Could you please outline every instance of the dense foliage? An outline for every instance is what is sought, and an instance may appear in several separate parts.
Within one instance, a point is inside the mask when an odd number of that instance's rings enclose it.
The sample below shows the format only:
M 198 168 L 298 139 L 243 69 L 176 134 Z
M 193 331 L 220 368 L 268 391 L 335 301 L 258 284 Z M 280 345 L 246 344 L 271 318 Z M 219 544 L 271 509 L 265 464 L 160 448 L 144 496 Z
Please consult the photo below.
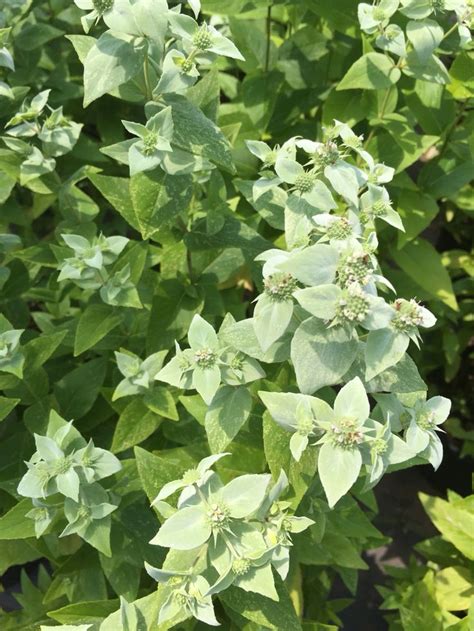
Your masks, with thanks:
M 472 497 L 464 498 L 453 492 L 448 492 L 448 501 L 436 497 L 420 494 L 420 499 L 424 508 L 440 534 L 419 543 L 414 548 L 428 563 L 420 565 L 413 556 L 406 568 L 387 568 L 394 580 L 390 590 L 381 586 L 380 590 L 384 598 L 383 608 L 389 610 L 398 610 L 398 615 L 389 614 L 390 628 L 397 629 L 401 621 L 403 628 L 415 628 L 432 627 L 436 629 L 468 629 L 473 613 L 472 563 L 474 559 L 472 547 Z M 469 608 L 468 616 L 459 621 L 459 615 L 466 615 Z
M 12 566 L 42 559 L 36 584 L 23 573 L 19 610 L 0 616 L 1 629 L 71 628 L 85 630 L 201 629 L 220 624 L 226 629 L 304 631 L 341 628 L 340 613 L 351 601 L 332 596 L 336 578 L 355 596 L 364 552 L 387 542 L 373 523 L 378 508 L 373 489 L 387 473 L 418 464 L 438 468 L 443 460 L 442 424 L 467 439 L 464 358 L 469 350 L 472 264 L 466 227 L 471 210 L 473 61 L 470 32 L 474 8 L 470 0 L 382 0 L 372 5 L 351 0 L 190 0 L 184 3 L 151 0 L 16 0 L 0 6 L 0 204 L 1 208 L 0 421 L 0 575 Z M 391 629 L 467 631 L 474 612 L 468 614 L 470 553 L 467 539 L 474 517 L 472 499 L 450 493 L 448 501 L 422 496 L 423 504 L 442 536 L 418 546 L 431 565 L 413 563 L 382 591 Z

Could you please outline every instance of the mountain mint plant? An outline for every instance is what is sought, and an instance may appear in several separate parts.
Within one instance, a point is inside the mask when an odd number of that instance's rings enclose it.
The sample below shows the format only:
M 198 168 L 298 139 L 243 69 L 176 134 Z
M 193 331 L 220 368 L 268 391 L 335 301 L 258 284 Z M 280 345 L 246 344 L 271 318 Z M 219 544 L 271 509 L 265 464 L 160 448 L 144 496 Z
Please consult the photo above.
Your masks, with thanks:
M 24 330 L 20 330 L 12 329 L 10 324 L 6 318 L 2 317 L 0 319 L 0 372 L 11 373 L 20 378 L 22 377 L 25 358 L 21 351 L 20 340 Z
M 87 443 L 73 426 L 54 412 L 51 412 L 46 436 L 35 435 L 36 451 L 27 464 L 28 470 L 20 481 L 17 491 L 22 496 L 33 499 L 33 508 L 26 516 L 34 520 L 36 536 L 40 537 L 53 525 L 60 513 L 64 515 L 67 525 L 58 536 L 62 537 L 75 533 L 105 554 L 109 554 L 110 546 L 109 541 L 111 524 L 109 516 L 117 507 L 109 493 L 97 482 L 120 471 L 121 467 L 120 461 L 112 454 L 104 449 L 96 448 L 92 440 Z M 50 499 L 50 503 L 42 502 Z
M 156 374 L 155 379 L 162 381 L 183 389 L 195 389 L 209 406 L 222 382 L 235 385 L 239 383 L 244 384 L 262 378 L 265 374 L 259 363 L 254 359 L 220 343 L 219 338 L 212 326 L 196 314 L 193 319 L 188 332 L 189 349 L 182 350 L 176 342 L 176 356 Z
M 160 610 L 160 623 L 169 618 L 171 611 L 175 617 L 183 613 L 183 609 L 189 613 L 194 610 L 194 616 L 211 624 L 216 624 L 210 597 L 234 585 L 248 592 L 254 592 L 275 601 L 279 600 L 271 568 L 272 564 L 284 579 L 288 572 L 288 552 L 291 545 L 291 532 L 299 533 L 315 522 L 305 517 L 294 517 L 287 513 L 287 504 L 276 501 L 289 484 L 283 471 L 276 485 L 270 486 L 270 476 L 265 474 L 239 476 L 224 486 L 218 475 L 208 469 L 212 464 L 228 454 L 218 454 L 201 462 L 196 470 L 187 472 L 182 480 L 169 483 L 157 497 L 154 503 L 161 510 L 163 499 L 182 488 L 178 502 L 178 509 L 167 518 L 151 543 L 184 552 L 189 565 L 191 558 L 186 551 L 192 550 L 194 559 L 191 566 L 202 567 L 201 572 L 208 570 L 217 577 L 210 587 L 206 579 L 190 570 L 183 572 L 164 571 L 151 567 L 146 567 L 151 576 L 168 586 L 173 582 L 173 587 L 180 590 L 170 594 Z M 193 595 L 203 603 L 206 618 L 196 614 L 197 603 L 188 600 Z M 175 551 L 173 558 L 175 562 L 181 558 Z M 180 593 L 186 598 L 178 598 Z
M 440 466 L 449 430 L 462 418 L 467 405 L 456 389 L 469 339 L 469 257 L 464 219 L 472 212 L 469 184 L 472 173 L 472 85 L 471 0 L 382 0 L 371 3 L 306 2 L 122 0 L 16 0 L 0 6 L 0 575 L 22 564 L 20 611 L 0 613 L 0 628 L 131 631 L 205 628 L 286 631 L 344 628 L 342 608 L 356 595 L 358 573 L 388 539 L 373 524 L 385 475 L 416 465 Z M 403 631 L 412 631 L 414 619 L 429 628 L 461 630 L 450 599 L 463 582 L 449 574 L 449 596 L 439 596 L 440 584 L 424 585 L 423 612 L 406 625 L 405 604 L 397 602 Z M 348 593 L 334 601 L 332 587 L 336 578 Z M 432 601 L 448 609 L 433 619 Z M 454 406 L 444 395 L 449 380 Z M 29 563 L 40 566 L 32 582 Z

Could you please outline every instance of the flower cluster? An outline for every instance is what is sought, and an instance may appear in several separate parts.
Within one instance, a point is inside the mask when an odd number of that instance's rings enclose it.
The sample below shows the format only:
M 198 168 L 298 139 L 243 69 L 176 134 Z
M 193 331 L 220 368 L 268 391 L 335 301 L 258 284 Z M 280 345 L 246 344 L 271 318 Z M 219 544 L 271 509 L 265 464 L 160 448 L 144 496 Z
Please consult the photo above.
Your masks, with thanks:
M 461 48 L 466 48 L 471 42 L 470 28 L 473 15 L 473 9 L 466 0 L 382 0 L 373 4 L 363 3 L 358 4 L 358 18 L 362 31 L 373 37 L 375 46 L 386 53 L 399 57 L 397 65 L 404 73 L 417 79 L 432 80 L 438 83 L 445 83 L 449 81 L 449 76 L 443 63 L 434 53 L 444 40 L 456 29 L 458 38 L 457 45 Z M 441 23 L 445 13 L 450 13 L 454 19 L 454 23 L 448 22 L 449 29 L 445 31 Z M 400 25 L 399 18 L 408 18 L 404 29 Z M 392 24 L 391 19 L 395 16 L 398 18 Z
M 36 451 L 27 463 L 28 470 L 20 481 L 17 491 L 22 496 L 32 498 L 34 508 L 26 515 L 34 520 L 36 536 L 39 537 L 63 516 L 68 523 L 59 536 L 65 536 L 75 533 L 107 554 L 108 544 L 100 543 L 104 541 L 104 531 L 109 536 L 110 528 L 110 514 L 117 508 L 116 499 L 97 482 L 118 472 L 122 468 L 119 460 L 111 453 L 103 449 L 95 447 L 92 439 L 88 444 L 73 426 L 72 422 L 67 422 L 54 412 L 51 412 L 46 436 L 35 434 Z
M 132 175 L 139 172 L 152 170 L 163 163 L 167 155 L 173 151 L 170 143 L 173 137 L 173 121 L 171 111 L 171 107 L 166 107 L 149 118 L 145 125 L 129 121 L 122 121 L 123 125 L 132 135 L 137 136 L 139 140 L 128 143 L 128 159 L 130 167 L 130 174 Z
M 195 314 L 188 332 L 188 340 L 190 348 L 182 350 L 176 342 L 176 355 L 156 374 L 155 379 L 162 381 L 183 389 L 196 389 L 208 406 L 212 401 L 222 382 L 231 385 L 245 384 L 263 378 L 265 374 L 258 361 L 222 343 L 212 326 L 199 316 Z
M 394 395 L 384 395 L 380 406 L 375 409 L 371 416 L 369 400 L 361 380 L 356 377 L 341 388 L 336 397 L 332 407 L 324 400 L 309 395 L 260 391 L 259 395 L 272 417 L 280 426 L 291 432 L 290 449 L 295 460 L 299 461 L 304 450 L 310 445 L 321 445 L 318 458 L 318 472 L 330 506 L 334 505 L 353 485 L 364 470 L 366 477 L 366 486 L 370 487 L 376 484 L 390 465 L 397 465 L 418 456 L 427 460 L 437 469 L 442 458 L 442 445 L 435 433 L 448 416 L 451 403 L 443 397 L 435 397 L 428 401 L 418 400 L 412 408 L 404 407 Z M 403 438 L 396 433 L 403 429 L 399 419 L 406 415 L 410 419 L 409 424 L 404 430 Z
M 289 570 L 289 551 L 292 544 L 292 533 L 301 532 L 314 523 L 310 518 L 293 516 L 289 511 L 290 504 L 279 499 L 289 485 L 283 471 L 275 485 L 270 484 L 271 476 L 266 474 L 246 475 L 235 478 L 225 485 L 211 467 L 226 454 L 216 454 L 201 461 L 196 468 L 185 473 L 182 479 L 171 482 L 164 486 L 153 503 L 166 519 L 151 543 L 172 549 L 172 560 L 177 567 L 186 559 L 186 570 L 169 567 L 160 570 L 147 565 L 147 572 L 161 584 L 164 600 L 159 616 L 159 623 L 169 622 L 180 615 L 191 615 L 211 625 L 217 625 L 211 597 L 233 584 L 246 591 L 258 593 L 278 602 L 279 597 L 275 587 L 272 565 L 284 580 Z M 173 509 L 165 500 L 178 491 L 177 510 Z
M 112 400 L 116 400 L 123 397 L 138 394 L 142 394 L 148 392 L 152 386 L 155 377 L 162 367 L 163 362 L 166 351 L 152 354 L 143 361 L 137 356 L 129 351 L 114 352 L 117 365 L 124 378 L 116 387 L 113 395 Z
M 66 245 L 74 252 L 74 256 L 65 258 L 61 253 L 60 258 L 58 281 L 71 280 L 79 287 L 88 290 L 99 290 L 100 296 L 105 303 L 115 306 L 127 306 L 136 307 L 141 305 L 135 285 L 131 279 L 131 270 L 129 262 L 122 265 L 117 260 L 129 241 L 126 237 L 118 236 L 106 237 L 101 234 L 91 240 L 77 234 L 62 234 L 61 236 Z M 108 271 L 112 265 L 112 271 Z
M 325 130 L 325 139 L 322 143 L 294 137 L 273 151 L 263 143 L 248 142 L 248 149 L 264 163 L 260 178 L 253 186 L 254 201 L 276 186 L 284 193 L 286 201 L 284 210 L 288 251 L 269 249 L 256 258 L 262 262 L 264 290 L 257 299 L 252 321 L 254 330 L 262 349 L 265 353 L 294 326 L 297 303 L 309 314 L 325 322 L 328 328 L 343 327 L 352 334 L 359 335 L 361 329 L 367 330 L 364 356 L 367 380 L 401 361 L 411 339 L 416 344 L 419 336 L 418 327 L 432 327 L 436 320 L 428 310 L 415 303 L 400 299 L 390 302 L 379 292 L 395 291 L 388 279 L 381 273 L 375 253 L 377 248 L 376 222 L 381 220 L 403 231 L 400 217 L 392 205 L 385 185 L 393 178 L 393 169 L 376 163 L 363 145 L 363 140 L 346 125 L 336 120 L 331 128 Z M 303 153 L 304 166 L 297 161 L 299 152 Z
M 4 144 L 10 149 L 21 156 L 20 177 L 20 183 L 24 185 L 41 176 L 54 171 L 56 164 L 55 158 L 72 151 L 80 136 L 82 125 L 70 120 L 64 116 L 62 106 L 54 110 L 47 105 L 50 90 L 44 90 L 31 99 L 23 101 L 19 111 L 5 124 L 6 136 L 2 137 Z M 41 142 L 41 149 L 30 141 L 34 138 Z M 49 113 L 45 114 L 48 109 Z
M 211 162 L 199 155 L 194 155 L 191 146 L 186 150 L 181 139 L 174 140 L 174 130 L 172 107 L 163 103 L 163 95 L 175 94 L 180 95 L 197 82 L 203 69 L 207 69 L 217 57 L 226 57 L 238 60 L 245 59 L 230 39 L 223 34 L 224 29 L 217 29 L 213 24 L 205 22 L 198 23 L 197 18 L 200 12 L 200 3 L 196 0 L 190 3 L 196 19 L 175 9 L 170 10 L 166 0 L 159 0 L 152 16 L 129 0 L 74 0 L 77 7 L 87 12 L 82 18 L 82 24 L 86 34 L 101 18 L 109 29 L 103 36 L 119 41 L 123 38 L 135 38 L 135 42 L 145 42 L 144 79 L 147 104 L 145 108 L 146 124 L 130 121 L 121 121 L 127 131 L 138 139 L 130 139 L 102 148 L 103 152 L 120 162 L 129 165 L 131 175 L 160 168 L 167 174 L 186 173 L 205 170 L 210 171 L 213 167 Z
M 25 357 L 21 350 L 20 343 L 20 339 L 24 331 L 23 329 L 13 329 L 9 321 L 4 317 L 0 315 L 0 372 L 10 373 L 18 377 L 22 378 Z

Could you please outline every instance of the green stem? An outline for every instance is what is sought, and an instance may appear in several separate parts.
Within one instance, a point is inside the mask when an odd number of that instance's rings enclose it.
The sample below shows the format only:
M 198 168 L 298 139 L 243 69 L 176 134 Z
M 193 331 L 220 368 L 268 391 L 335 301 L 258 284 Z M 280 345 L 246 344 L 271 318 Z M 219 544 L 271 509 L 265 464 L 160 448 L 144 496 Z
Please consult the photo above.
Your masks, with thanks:
M 446 131 L 442 146 L 439 152 L 438 159 L 441 158 L 448 145 L 451 136 L 458 124 L 462 119 L 464 115 L 470 99 L 466 99 L 461 105 L 460 110 L 458 114 Z
M 391 91 L 395 86 L 394 84 L 387 89 L 379 112 L 378 113 L 378 119 L 383 120 L 388 103 Z M 364 147 L 367 147 L 372 139 L 375 133 L 375 126 L 369 134 L 364 144 Z M 403 58 L 401 56 L 394 68 L 400 68 L 403 62 Z
M 193 48 L 188 56 L 186 60 L 189 63 L 193 63 L 195 58 L 199 51 L 197 48 Z
M 441 41 L 443 41 L 457 29 L 459 25 L 458 21 L 456 21 L 454 25 L 448 29 L 444 35 Z
M 148 60 L 151 66 L 153 67 L 157 74 L 161 74 L 161 70 L 160 66 L 152 57 L 148 57 Z
M 102 269 L 97 270 L 96 274 L 97 280 L 103 283 L 107 283 L 109 279 L 108 271 L 104 268 L 100 268 Z
M 203 503 L 208 507 L 209 505 L 207 499 L 204 495 L 201 490 L 197 484 L 195 484 L 193 485 L 196 490 L 197 493 Z
M 192 254 L 188 247 L 186 250 L 186 261 L 188 272 L 189 278 L 190 276 L 191 283 L 194 283 L 194 278 L 195 278 L 193 266 L 192 261 Z M 181 216 L 177 216 L 177 222 L 183 233 L 183 236 L 189 232 L 187 227 L 184 221 Z
M 233 545 L 227 536 L 222 530 L 220 533 L 226 544 L 228 548 L 235 557 L 240 557 L 240 556 L 235 549 Z
M 145 89 L 145 93 L 147 101 L 151 101 L 153 97 L 150 83 L 149 72 L 148 58 L 148 54 L 146 54 L 145 57 L 143 67 L 144 73 Z
M 188 247 L 186 253 L 186 262 L 187 264 L 188 274 L 190 278 L 191 283 L 194 283 L 194 270 L 192 262 L 192 254 Z
M 272 19 L 271 14 L 272 8 L 272 4 L 269 4 L 267 11 L 266 24 L 266 45 L 265 60 L 265 64 L 264 69 L 267 73 L 269 69 L 270 56 L 271 36 L 271 25 Z

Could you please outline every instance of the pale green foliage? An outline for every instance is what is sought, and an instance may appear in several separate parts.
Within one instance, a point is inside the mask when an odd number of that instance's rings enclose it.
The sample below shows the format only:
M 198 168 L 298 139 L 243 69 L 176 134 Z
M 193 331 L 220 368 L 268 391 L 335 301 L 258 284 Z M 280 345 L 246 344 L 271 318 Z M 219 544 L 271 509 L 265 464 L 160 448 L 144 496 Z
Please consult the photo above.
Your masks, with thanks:
M 461 274 L 473 267 L 460 249 L 442 258 L 421 235 L 433 218 L 455 225 L 463 211 L 472 212 L 467 184 L 472 172 L 469 138 L 459 123 L 470 116 L 472 58 L 469 49 L 471 7 L 462 0 L 381 0 L 374 3 L 237 0 L 204 3 L 160 0 L 15 0 L 0 8 L 0 115 L 4 129 L 0 154 L 0 200 L 3 232 L 0 236 L 0 283 L 3 314 L 0 318 L 0 434 L 1 438 L 0 567 L 47 557 L 54 574 L 52 582 L 40 573 L 38 588 L 22 579 L 21 614 L 6 614 L 5 630 L 37 628 L 49 619 L 80 631 L 137 631 L 204 626 L 295 631 L 339 626 L 338 610 L 347 599 L 330 603 L 331 583 L 336 572 L 354 595 L 363 552 L 385 540 L 370 521 L 376 509 L 372 489 L 387 472 L 428 462 L 436 469 L 442 460 L 441 425 L 450 416 L 451 402 L 442 396 L 427 397 L 427 387 L 407 351 L 421 343 L 421 330 L 435 327 L 452 370 L 468 342 L 459 325 L 468 310 L 457 303 L 468 294 Z M 457 550 L 465 553 L 469 507 L 457 499 L 436 506 L 438 526 Z M 400 618 L 436 630 L 428 615 L 408 596 Z M 438 598 L 431 567 L 418 593 Z M 464 590 L 464 575 L 450 572 L 439 579 Z M 440 368 L 430 347 L 428 371 Z M 450 613 L 442 621 L 458 626 Z
M 61 156 L 71 151 L 78 140 L 82 126 L 64 117 L 62 107 L 54 109 L 47 106 L 50 90 L 44 90 L 31 99 L 23 101 L 20 109 L 6 124 L 6 135 L 2 139 L 5 145 L 21 157 L 20 181 L 23 185 L 40 176 L 54 171 L 56 164 L 55 157 Z M 36 138 L 41 142 L 41 149 L 31 142 Z M 46 115 L 46 107 L 51 111 Z
M 115 306 L 126 306 L 140 308 L 141 304 L 135 284 L 132 280 L 130 263 L 113 265 L 128 243 L 128 238 L 120 236 L 105 237 L 101 234 L 90 241 L 81 235 L 65 234 L 60 235 L 68 247 L 74 251 L 74 257 L 62 258 L 59 267 L 60 271 L 58 281 L 70 280 L 82 289 L 99 290 L 100 297 L 107 304 Z
M 474 512 L 472 506 L 472 496 L 463 498 L 453 491 L 448 491 L 447 501 L 439 497 L 435 497 L 420 493 L 419 498 L 423 507 L 439 533 L 428 539 L 419 542 L 415 547 L 418 557 L 416 561 L 414 557 L 410 558 L 408 566 L 393 574 L 388 588 L 384 588 L 382 593 L 384 600 L 382 608 L 392 610 L 387 617 L 388 621 L 399 618 L 406 629 L 413 628 L 412 620 L 415 619 L 432 628 L 468 629 L 472 622 L 474 614 L 472 599 L 473 590 L 470 569 L 473 557 L 471 532 L 474 526 Z M 419 556 L 424 559 L 424 563 L 420 565 Z
M 23 367 L 25 359 L 20 346 L 20 339 L 24 331 L 12 328 L 8 320 L 2 316 L 0 318 L 0 372 L 11 373 L 21 378 L 23 373 Z
M 76 533 L 105 554 L 110 554 L 110 515 L 118 506 L 112 502 L 109 493 L 97 482 L 120 471 L 121 465 L 117 458 L 108 451 L 95 447 L 91 439 L 88 444 L 72 425 L 72 421 L 68 423 L 55 413 L 51 412 L 46 436 L 35 435 L 36 451 L 27 463 L 28 471 L 22 478 L 17 489 L 19 494 L 33 499 L 33 509 L 26 515 L 34 520 L 36 536 L 39 537 L 55 523 L 59 514 L 63 512 L 68 523 L 59 536 Z
M 115 352 L 115 356 L 118 368 L 125 378 L 117 385 L 113 395 L 113 400 L 126 396 L 137 394 L 142 394 L 150 389 L 153 383 L 154 378 L 161 368 L 163 363 L 165 352 L 158 352 L 148 357 L 143 361 L 131 352 Z
M 171 112 L 171 108 L 167 107 L 150 118 L 147 122 L 145 126 L 140 124 L 127 121 L 122 121 L 125 128 L 132 134 L 139 137 L 140 140 L 134 142 L 129 146 L 128 153 L 128 158 L 130 166 L 130 175 L 141 172 L 151 170 L 160 165 L 164 158 L 166 153 L 172 152 L 172 148 L 170 142 L 173 136 L 173 124 Z
M 381 87 L 384 80 L 398 81 L 402 71 L 407 76 L 439 83 L 446 83 L 450 80 L 447 70 L 437 53 L 444 39 L 448 37 L 455 28 L 457 32 L 457 40 L 454 47 L 465 48 L 471 43 L 470 24 L 474 8 L 465 0 L 442 0 L 438 3 L 425 0 L 384 0 L 373 4 L 362 3 L 358 4 L 358 16 L 361 29 L 373 38 L 376 47 L 398 58 L 397 63 L 390 64 L 391 58 L 375 53 L 369 53 L 365 55 L 353 65 L 340 85 L 339 90 L 360 87 L 376 88 Z M 435 20 L 439 15 L 447 12 L 453 14 L 454 25 L 445 33 L 443 27 Z M 397 24 L 393 24 L 389 21 L 395 17 L 398 11 L 409 19 L 404 29 Z M 367 75 L 371 74 L 373 78 L 364 77 L 357 73 L 357 68 L 366 61 Z M 370 63 L 378 70 L 378 75 L 371 71 Z M 361 85 L 367 80 L 369 85 Z
M 399 362 L 406 352 L 410 339 L 418 343 L 418 326 L 431 327 L 437 321 L 430 312 L 413 301 L 396 300 L 392 305 L 378 291 L 395 290 L 379 270 L 375 253 L 377 245 L 376 220 L 381 219 L 399 229 L 404 229 L 399 216 L 392 207 L 385 185 L 393 176 L 393 171 L 375 163 L 372 157 L 362 146 L 362 142 L 347 125 L 335 121 L 334 126 L 326 131 L 327 142 L 323 143 L 300 139 L 289 140 L 284 151 L 276 150 L 273 163 L 276 176 L 270 177 L 268 167 L 262 172 L 265 176 L 254 185 L 253 194 L 258 196 L 263 181 L 265 188 L 285 186 L 288 197 L 285 213 L 286 233 L 290 251 L 268 250 L 257 258 L 264 261 L 263 271 L 265 291 L 257 300 L 253 320 L 255 333 L 264 352 L 289 329 L 294 313 L 294 297 L 308 314 L 324 321 L 328 332 L 327 347 L 336 363 L 339 354 L 344 357 L 343 363 L 332 370 L 318 385 L 331 385 L 340 381 L 357 355 L 358 346 L 342 347 L 338 341 L 331 348 L 330 329 L 335 328 L 350 340 L 360 335 L 360 327 L 369 332 L 365 345 L 366 380 L 370 380 Z M 304 191 L 294 185 L 303 174 L 303 168 L 295 159 L 297 149 L 302 149 L 313 167 L 303 175 L 310 178 Z M 299 357 L 303 355 L 295 346 L 294 360 L 300 390 L 307 391 L 306 379 L 299 375 Z M 250 143 L 249 147 L 266 165 L 269 149 Z M 345 214 L 332 215 L 329 211 L 336 208 L 336 196 L 341 197 L 347 209 Z M 345 160 L 351 150 L 363 160 L 364 168 L 359 167 Z M 304 322 L 294 336 L 294 344 L 305 328 Z M 325 351 L 323 338 L 319 355 L 324 356 Z M 299 283 L 308 287 L 298 289 Z M 315 338 L 309 334 L 307 341 Z M 292 198 L 296 202 L 290 207 Z
M 287 430 L 294 432 L 290 442 L 290 449 L 295 460 L 299 461 L 304 450 L 312 443 L 321 445 L 318 462 L 318 472 L 330 506 L 334 505 L 351 487 L 358 478 L 362 467 L 367 471 L 366 485 L 372 486 L 379 480 L 389 465 L 394 465 L 409 460 L 421 451 L 407 435 L 408 444 L 393 432 L 389 420 L 382 424 L 369 418 L 370 410 L 367 395 L 360 379 L 356 377 L 346 384 L 337 395 L 332 409 L 324 400 L 301 394 L 261 392 L 259 394 L 274 420 Z
M 209 468 L 227 454 L 218 454 L 200 461 L 196 469 L 187 471 L 181 480 L 173 481 L 164 486 L 153 503 L 167 519 L 150 543 L 171 548 L 172 562 L 178 563 L 181 555 L 188 560 L 185 572 L 171 569 L 160 570 L 147 565 L 147 572 L 162 585 L 166 595 L 159 617 L 160 622 L 177 617 L 191 615 L 210 624 L 217 624 L 213 611 L 211 596 L 235 585 L 246 591 L 260 594 L 276 601 L 280 600 L 275 588 L 272 567 L 285 579 L 289 569 L 289 550 L 292 544 L 291 533 L 300 533 L 315 522 L 305 517 L 296 517 L 288 512 L 290 504 L 279 499 L 288 487 L 288 480 L 282 470 L 276 485 L 270 486 L 270 475 L 243 475 L 224 485 L 220 477 Z M 211 587 L 201 574 L 207 568 L 213 568 L 218 576 Z M 164 499 L 179 491 L 177 509 L 174 513 Z
M 231 385 L 245 384 L 263 377 L 264 373 L 259 363 L 254 359 L 220 342 L 219 337 L 210 324 L 196 314 L 193 319 L 188 334 L 189 349 L 182 350 L 176 342 L 176 356 L 157 373 L 156 379 L 184 389 L 195 388 L 207 404 L 211 403 L 219 387 L 222 382 Z

